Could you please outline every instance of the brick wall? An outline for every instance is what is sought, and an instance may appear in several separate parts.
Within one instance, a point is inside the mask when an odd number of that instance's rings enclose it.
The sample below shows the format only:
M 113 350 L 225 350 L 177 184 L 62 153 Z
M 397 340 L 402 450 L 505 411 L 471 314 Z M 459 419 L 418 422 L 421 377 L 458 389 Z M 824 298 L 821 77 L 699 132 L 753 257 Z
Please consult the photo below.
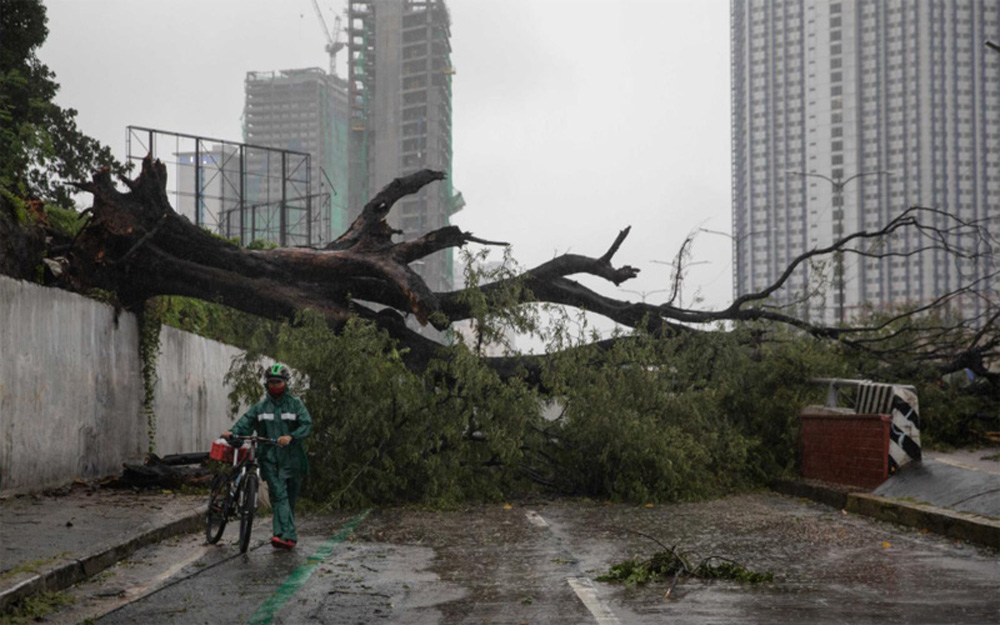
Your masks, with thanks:
M 801 436 L 800 440 L 802 476 L 807 478 L 870 489 L 877 487 L 888 477 L 888 466 L 889 434 L 891 418 L 887 415 L 817 414 L 804 412 L 800 414 Z

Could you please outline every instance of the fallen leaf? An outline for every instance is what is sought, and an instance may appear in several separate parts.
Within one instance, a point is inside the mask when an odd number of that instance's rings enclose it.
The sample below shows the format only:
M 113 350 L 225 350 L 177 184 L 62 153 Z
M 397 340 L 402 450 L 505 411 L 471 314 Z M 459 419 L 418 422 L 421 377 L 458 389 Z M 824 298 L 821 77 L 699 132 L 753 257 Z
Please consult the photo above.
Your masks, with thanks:
M 508 504 L 504 504 L 503 508 L 504 510 L 508 510 L 513 509 L 514 506 L 512 504 L 506 503 Z
M 889 542 L 882 542 L 881 544 L 884 549 L 887 549 L 891 547 L 891 543 Z
M 653 508 L 654 506 L 654 504 L 650 503 L 645 505 L 646 508 Z

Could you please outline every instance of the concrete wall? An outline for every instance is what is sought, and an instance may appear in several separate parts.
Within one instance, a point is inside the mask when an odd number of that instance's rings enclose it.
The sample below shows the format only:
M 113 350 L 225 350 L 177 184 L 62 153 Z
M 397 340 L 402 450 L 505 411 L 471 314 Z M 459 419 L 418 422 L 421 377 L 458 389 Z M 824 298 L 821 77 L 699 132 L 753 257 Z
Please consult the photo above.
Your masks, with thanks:
M 148 444 L 147 424 L 140 413 L 143 394 L 137 318 L 124 312 L 116 316 L 113 307 L 70 293 L 0 276 L 0 492 L 25 491 L 63 484 L 77 477 L 90 478 L 121 473 L 122 462 L 140 462 Z M 158 366 L 156 447 L 160 455 L 208 450 L 211 441 L 230 424 L 225 388 L 222 380 L 237 349 L 171 328 L 163 328 Z
M 242 352 L 232 346 L 210 340 L 163 325 L 160 337 L 160 354 L 158 362 L 155 410 L 157 417 L 155 442 L 157 454 L 161 456 L 169 454 L 208 451 L 212 442 L 223 431 L 229 429 L 235 420 L 228 417 L 228 389 L 223 380 L 234 358 Z

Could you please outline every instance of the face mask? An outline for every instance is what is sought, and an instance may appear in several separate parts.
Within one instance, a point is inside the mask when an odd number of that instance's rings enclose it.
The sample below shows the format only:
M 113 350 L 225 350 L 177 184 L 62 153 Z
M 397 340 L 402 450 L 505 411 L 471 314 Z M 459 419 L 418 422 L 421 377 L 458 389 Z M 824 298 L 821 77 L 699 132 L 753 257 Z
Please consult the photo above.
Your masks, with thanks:
M 275 384 L 267 383 L 267 390 L 269 395 L 276 398 L 281 396 L 286 392 L 287 385 L 283 382 L 279 384 Z

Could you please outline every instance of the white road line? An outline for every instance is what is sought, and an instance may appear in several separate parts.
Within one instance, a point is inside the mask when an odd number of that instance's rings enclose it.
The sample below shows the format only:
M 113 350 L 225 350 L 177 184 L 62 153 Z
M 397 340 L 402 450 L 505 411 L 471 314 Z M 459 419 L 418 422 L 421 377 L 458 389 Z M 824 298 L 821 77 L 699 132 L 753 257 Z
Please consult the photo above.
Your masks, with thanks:
M 608 606 L 600 600 L 593 584 L 588 578 L 582 577 L 567 578 L 567 582 L 585 606 L 594 616 L 598 625 L 620 625 L 620 622 Z M 529 510 L 525 514 L 529 522 L 539 527 L 551 529 L 545 519 L 535 511 Z
M 530 510 L 526 512 L 526 516 L 529 522 L 539 527 L 548 527 L 548 523 L 536 512 Z
M 592 583 L 588 578 L 568 578 L 567 581 L 576 594 L 596 619 L 598 625 L 620 625 L 620 622 L 607 605 L 606 605 L 598 598 L 596 590 Z

